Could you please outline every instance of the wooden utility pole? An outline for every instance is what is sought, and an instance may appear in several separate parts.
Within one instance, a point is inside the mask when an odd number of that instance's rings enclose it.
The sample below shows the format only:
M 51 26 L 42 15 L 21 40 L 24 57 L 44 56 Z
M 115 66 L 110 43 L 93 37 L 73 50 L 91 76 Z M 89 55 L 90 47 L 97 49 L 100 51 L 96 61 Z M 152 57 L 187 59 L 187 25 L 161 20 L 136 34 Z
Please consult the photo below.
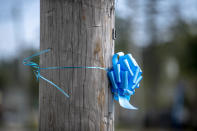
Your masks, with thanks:
M 114 52 L 114 41 L 112 35 L 112 31 L 114 27 L 114 0 L 40 0 L 41 4 L 40 5 L 41 30 L 40 35 L 41 39 L 40 46 L 41 50 L 51 48 L 51 51 L 41 56 L 40 63 L 41 67 L 58 66 L 88 66 L 111 67 L 111 59 Z M 53 86 L 42 80 L 40 80 L 39 96 L 39 131 L 88 131 L 103 130 L 109 131 L 114 130 L 114 120 L 113 101 L 106 72 L 102 70 L 94 69 L 75 69 L 48 70 L 42 70 L 41 74 L 48 79 L 52 81 L 59 86 L 71 96 L 67 98 Z

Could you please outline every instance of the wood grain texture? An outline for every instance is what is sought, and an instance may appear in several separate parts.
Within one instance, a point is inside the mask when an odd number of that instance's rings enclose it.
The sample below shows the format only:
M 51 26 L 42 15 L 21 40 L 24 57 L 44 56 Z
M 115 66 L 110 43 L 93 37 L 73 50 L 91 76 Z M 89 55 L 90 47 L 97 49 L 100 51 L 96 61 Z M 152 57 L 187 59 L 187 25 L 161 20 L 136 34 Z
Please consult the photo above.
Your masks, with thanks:
M 114 27 L 114 0 L 40 0 L 40 15 L 41 25 L 40 37 L 41 35 L 40 46 L 41 50 L 51 48 L 51 52 L 41 55 L 40 63 L 41 67 L 56 66 L 91 66 L 110 67 L 112 56 L 114 52 L 114 42 L 112 39 L 112 30 Z M 54 87 L 42 80 L 40 80 L 39 96 L 39 130 L 42 131 L 107 131 L 114 131 L 114 108 L 113 101 L 106 72 L 102 70 L 94 69 L 63 69 L 59 70 L 49 70 L 41 71 L 41 74 L 45 77 L 61 87 L 65 91 L 71 96 L 67 98 Z

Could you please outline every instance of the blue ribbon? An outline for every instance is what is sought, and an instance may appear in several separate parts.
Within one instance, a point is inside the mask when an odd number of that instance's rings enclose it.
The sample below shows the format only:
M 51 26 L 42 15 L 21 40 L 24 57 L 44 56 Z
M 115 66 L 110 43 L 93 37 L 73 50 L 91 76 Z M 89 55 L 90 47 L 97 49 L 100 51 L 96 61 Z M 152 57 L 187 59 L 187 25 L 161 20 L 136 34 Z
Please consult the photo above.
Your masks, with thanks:
M 95 69 L 99 69 L 104 70 L 108 72 L 108 76 L 112 85 L 111 89 L 115 100 L 119 101 L 120 105 L 125 108 L 130 109 L 138 109 L 129 103 L 130 99 L 130 96 L 134 94 L 135 92 L 135 88 L 139 88 L 139 84 L 142 78 L 141 74 L 143 73 L 133 57 L 132 58 L 131 54 L 124 55 L 124 53 L 123 52 L 115 53 L 112 59 L 113 66 L 111 69 L 100 67 L 93 67 L 85 66 L 75 67 L 71 66 L 49 67 L 42 68 L 36 63 L 31 61 L 33 58 L 42 54 L 46 53 L 50 51 L 50 49 L 46 49 L 46 50 L 41 51 L 31 56 L 24 59 L 23 62 L 24 65 L 32 67 L 37 80 L 41 79 L 49 83 L 55 87 L 67 97 L 69 97 L 69 95 L 62 89 L 54 83 L 51 81 L 47 79 L 40 74 L 40 70 L 58 69 L 75 68 L 82 68 Z
M 131 54 L 124 55 L 123 51 L 118 53 L 114 54 L 113 58 L 112 59 L 113 67 L 108 72 L 108 76 L 110 80 L 112 87 L 112 92 L 114 96 L 114 99 L 118 101 L 121 106 L 127 109 L 138 109 L 129 103 L 131 95 L 133 95 L 135 92 L 135 88 L 139 88 L 139 84 L 142 79 L 142 75 L 141 77 L 142 71 L 137 63 Z
M 36 63 L 31 61 L 31 59 L 33 59 L 35 57 L 48 52 L 50 51 L 50 49 L 46 49 L 46 50 L 41 51 L 31 56 L 26 58 L 23 60 L 23 64 L 26 66 L 29 66 L 33 68 L 33 71 L 37 79 L 37 80 L 42 79 L 47 82 L 54 86 L 55 87 L 67 97 L 69 98 L 69 95 L 62 89 L 54 83 L 51 81 L 47 79 L 41 75 L 40 74 L 40 70 L 45 70 L 58 69 L 73 68 L 84 68 L 95 69 L 99 69 L 107 71 L 108 70 L 107 68 L 97 67 L 87 67 L 89 66 L 85 67 L 87 66 L 75 67 L 63 67 L 65 66 L 59 67 L 50 67 L 42 68 Z

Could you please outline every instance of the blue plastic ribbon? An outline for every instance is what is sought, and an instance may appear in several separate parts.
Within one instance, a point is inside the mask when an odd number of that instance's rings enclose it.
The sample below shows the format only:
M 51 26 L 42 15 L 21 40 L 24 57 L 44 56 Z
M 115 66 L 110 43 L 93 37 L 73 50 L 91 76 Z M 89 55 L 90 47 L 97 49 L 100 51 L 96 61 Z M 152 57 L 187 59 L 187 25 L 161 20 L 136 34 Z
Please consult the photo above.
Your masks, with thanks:
M 133 95 L 135 92 L 135 88 L 139 88 L 139 84 L 142 79 L 142 75 L 141 77 L 142 71 L 137 63 L 131 54 L 124 55 L 123 51 L 118 53 L 114 54 L 113 58 L 112 59 L 113 67 L 108 72 L 108 76 L 110 80 L 112 87 L 112 92 L 114 96 L 114 99 L 118 101 L 121 106 L 127 109 L 138 109 L 129 103 L 131 95 Z
M 138 109 L 129 103 L 131 95 L 135 94 L 135 88 L 139 88 L 139 84 L 142 79 L 142 75 L 141 77 L 142 72 L 140 68 L 133 57 L 132 58 L 131 54 L 124 55 L 124 53 L 122 52 L 117 53 L 113 55 L 112 61 L 113 65 L 111 69 L 100 67 L 80 66 L 81 67 L 70 66 L 66 66 L 48 67 L 42 68 L 36 63 L 31 61 L 33 58 L 42 54 L 46 53 L 50 51 L 50 49 L 46 49 L 46 50 L 41 51 L 31 56 L 24 59 L 23 62 L 24 65 L 32 67 L 37 80 L 41 79 L 49 83 L 55 87 L 67 97 L 69 97 L 69 95 L 62 89 L 54 83 L 41 75 L 40 70 L 62 69 L 71 68 L 82 68 L 95 69 L 99 69 L 104 70 L 108 72 L 108 76 L 110 80 L 112 87 L 111 89 L 115 100 L 119 101 L 120 105 L 125 108 L 130 109 Z
M 71 66 L 73 67 L 66 66 L 65 68 L 65 66 L 59 67 L 50 67 L 42 68 L 36 63 L 31 61 L 31 59 L 33 59 L 35 57 L 48 52 L 50 51 L 50 49 L 46 49 L 46 50 L 41 51 L 31 56 L 26 58 L 23 60 L 23 64 L 26 66 L 29 66 L 33 68 L 33 71 L 37 79 L 37 80 L 41 79 L 49 83 L 55 87 L 67 97 L 69 97 L 69 95 L 62 89 L 54 83 L 51 81 L 47 79 L 41 75 L 40 74 L 40 70 L 45 70 L 58 69 L 73 68 L 84 68 L 95 69 L 99 69 L 107 71 L 108 70 L 107 68 L 97 67 L 90 67 L 86 66 L 76 67 Z

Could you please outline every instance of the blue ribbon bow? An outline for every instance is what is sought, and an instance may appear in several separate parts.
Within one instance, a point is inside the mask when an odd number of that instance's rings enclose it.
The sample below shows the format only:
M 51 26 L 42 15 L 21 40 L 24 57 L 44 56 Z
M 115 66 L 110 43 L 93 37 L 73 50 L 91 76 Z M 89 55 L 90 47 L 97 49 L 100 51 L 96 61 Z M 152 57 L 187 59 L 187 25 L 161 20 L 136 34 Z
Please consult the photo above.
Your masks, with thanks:
M 142 71 L 137 63 L 131 54 L 124 55 L 124 53 L 123 52 L 119 52 L 113 55 L 112 61 L 113 67 L 108 72 L 108 76 L 110 80 L 112 87 L 111 89 L 114 96 L 114 99 L 118 101 L 121 106 L 128 109 L 138 109 L 129 103 L 131 95 L 133 95 L 135 92 L 135 88 L 139 88 L 139 84 L 142 79 L 142 75 L 141 77 Z
M 104 70 L 108 72 L 109 79 L 110 79 L 112 86 L 111 90 L 114 95 L 114 99 L 118 101 L 122 107 L 129 109 L 138 109 L 129 103 L 130 97 L 130 96 L 134 94 L 135 90 L 135 88 L 139 88 L 139 82 L 140 82 L 142 78 L 141 74 L 143 73 L 133 57 L 132 58 L 131 54 L 124 55 L 124 53 L 123 52 L 115 53 L 112 59 L 113 66 L 111 69 L 100 67 L 91 67 L 87 66 L 75 67 L 59 66 L 61 67 L 50 67 L 42 68 L 36 63 L 31 61 L 31 59 L 42 54 L 50 51 L 50 49 L 46 49 L 31 56 L 24 59 L 23 62 L 24 65 L 32 67 L 34 69 L 33 71 L 37 79 L 37 80 L 42 79 L 55 87 L 67 97 L 69 97 L 69 95 L 62 89 L 51 81 L 47 79 L 40 74 L 40 70 L 43 69 L 56 69 L 75 68 L 80 68 L 99 69 Z

